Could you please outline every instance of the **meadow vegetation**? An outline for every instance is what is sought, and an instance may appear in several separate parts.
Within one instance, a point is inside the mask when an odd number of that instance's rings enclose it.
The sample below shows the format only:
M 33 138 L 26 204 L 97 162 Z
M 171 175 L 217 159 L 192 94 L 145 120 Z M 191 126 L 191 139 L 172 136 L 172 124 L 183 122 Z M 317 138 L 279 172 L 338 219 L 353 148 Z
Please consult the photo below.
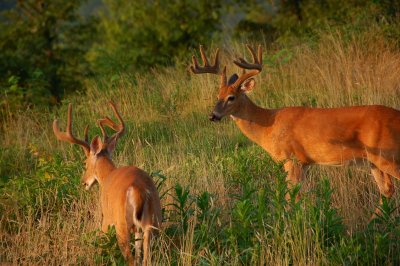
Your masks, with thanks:
M 0 130 L 0 263 L 46 265 L 120 265 L 123 261 L 113 229 L 106 234 L 100 233 L 101 214 L 98 202 L 98 186 L 88 193 L 80 183 L 84 156 L 80 148 L 58 142 L 52 132 L 51 123 L 56 116 L 65 122 L 68 102 L 74 105 L 74 130 L 78 136 L 82 136 L 85 124 L 90 124 L 90 137 L 100 133 L 94 122 L 110 112 L 107 102 L 112 99 L 117 105 L 127 125 L 127 133 L 119 142 L 113 158 L 117 165 L 135 165 L 151 173 L 158 186 L 162 202 L 165 226 L 152 244 L 152 265 L 400 265 L 400 197 L 398 191 L 391 200 L 384 200 L 381 216 L 369 223 L 369 219 L 379 200 L 379 193 L 367 166 L 326 167 L 312 166 L 303 185 L 288 192 L 294 195 L 302 193 L 301 200 L 297 203 L 285 200 L 286 188 L 285 175 L 280 164 L 272 161 L 268 154 L 244 137 L 229 118 L 218 124 L 209 122 L 207 116 L 213 106 L 217 92 L 218 78 L 212 75 L 192 76 L 188 74 L 185 60 L 176 66 L 156 68 L 142 74 L 125 73 L 101 78 L 93 78 L 85 81 L 86 90 L 64 99 L 59 108 L 42 111 L 31 110 L 11 113 L 4 121 Z M 294 46 L 270 45 L 263 43 L 267 51 L 264 55 L 264 70 L 256 79 L 257 84 L 250 98 L 263 107 L 274 108 L 289 106 L 337 107 L 350 105 L 381 104 L 400 109 L 400 54 L 396 42 L 389 41 L 380 30 L 372 27 L 367 32 L 346 35 L 341 32 L 320 32 L 318 41 Z M 233 73 L 232 56 L 244 54 L 245 48 L 242 43 L 236 42 L 223 48 L 223 62 L 228 65 L 228 73 Z M 395 186 L 399 192 L 399 180 L 395 180 Z

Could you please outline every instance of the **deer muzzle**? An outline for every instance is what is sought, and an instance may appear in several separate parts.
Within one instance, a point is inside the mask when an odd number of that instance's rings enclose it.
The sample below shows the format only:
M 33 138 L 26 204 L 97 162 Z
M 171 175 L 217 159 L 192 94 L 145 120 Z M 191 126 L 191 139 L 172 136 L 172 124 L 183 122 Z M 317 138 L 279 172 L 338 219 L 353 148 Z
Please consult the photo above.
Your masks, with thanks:
M 219 100 L 216 104 L 214 108 L 210 114 L 209 116 L 209 120 L 215 122 L 216 122 L 220 121 L 223 117 L 224 116 L 223 112 L 224 106 L 224 102 L 221 100 Z
M 213 112 L 209 115 L 209 120 L 215 122 L 216 122 L 220 121 L 222 117 L 221 117 Z

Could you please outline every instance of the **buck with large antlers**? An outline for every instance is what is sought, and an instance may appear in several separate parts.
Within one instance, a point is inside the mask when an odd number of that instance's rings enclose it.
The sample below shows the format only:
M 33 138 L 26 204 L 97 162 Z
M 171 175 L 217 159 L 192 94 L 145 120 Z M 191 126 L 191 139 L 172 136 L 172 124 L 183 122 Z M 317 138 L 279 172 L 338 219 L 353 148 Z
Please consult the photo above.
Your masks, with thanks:
M 118 243 L 124 257 L 127 261 L 129 265 L 134 265 L 139 262 L 143 238 L 143 265 L 147 264 L 151 231 L 160 227 L 161 219 L 161 211 L 159 195 L 152 179 L 147 173 L 137 167 L 131 166 L 116 168 L 111 159 L 111 154 L 115 148 L 118 139 L 123 135 L 125 128 L 124 123 L 114 104 L 110 102 L 111 107 L 120 124 L 116 124 L 108 117 L 98 120 L 98 126 L 100 127 L 103 137 L 103 141 L 99 136 L 95 136 L 89 145 L 88 139 L 88 127 L 85 128 L 85 140 L 80 140 L 75 137 L 72 132 L 72 108 L 71 103 L 68 108 L 67 129 L 65 133 L 59 130 L 57 119 L 53 121 L 53 129 L 54 133 L 58 139 L 67 142 L 80 145 L 83 149 L 86 155 L 86 163 L 85 172 L 82 177 L 82 181 L 87 190 L 97 181 L 100 186 L 100 200 L 102 211 L 102 231 L 106 232 L 111 225 L 115 225 Z M 130 250 L 130 243 L 131 229 L 135 234 L 135 260 Z M 118 132 L 110 137 L 108 137 L 104 128 L 105 125 Z
M 219 121 L 225 116 L 230 115 L 240 129 L 248 138 L 262 147 L 277 161 L 283 162 L 289 186 L 297 184 L 303 179 L 306 166 L 314 164 L 327 165 L 341 165 L 349 162 L 362 160 L 370 162 L 372 174 L 375 179 L 381 194 L 390 199 L 394 192 L 393 177 L 400 179 L 400 111 L 387 107 L 379 105 L 346 107 L 342 108 L 324 108 L 290 107 L 278 109 L 264 109 L 254 104 L 246 94 L 253 89 L 255 82 L 251 77 L 261 72 L 262 68 L 262 53 L 261 46 L 258 47 L 258 56 L 252 47 L 247 46 L 253 58 L 254 63 L 249 63 L 241 57 L 233 62 L 244 70 L 251 70 L 239 76 L 233 73 L 228 82 L 226 76 L 226 67 L 221 71 L 219 66 L 218 49 L 216 53 L 214 65 L 210 65 L 201 45 L 200 52 L 205 66 L 199 66 L 195 56 L 192 57 L 193 64 L 190 68 L 194 74 L 207 73 L 220 74 L 221 80 L 217 102 L 209 117 L 211 121 Z

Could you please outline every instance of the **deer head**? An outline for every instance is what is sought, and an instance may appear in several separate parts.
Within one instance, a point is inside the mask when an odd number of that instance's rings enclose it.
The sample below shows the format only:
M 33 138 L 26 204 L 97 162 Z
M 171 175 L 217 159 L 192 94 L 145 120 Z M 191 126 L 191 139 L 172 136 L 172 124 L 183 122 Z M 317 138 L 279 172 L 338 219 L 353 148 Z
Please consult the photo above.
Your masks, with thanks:
M 86 139 L 80 140 L 75 137 L 72 132 L 72 104 L 69 104 L 68 108 L 67 127 L 66 132 L 61 132 L 58 126 L 58 121 L 56 118 L 53 123 L 53 129 L 54 133 L 58 139 L 67 142 L 80 145 L 83 149 L 86 156 L 85 165 L 85 170 L 82 177 L 82 184 L 85 185 L 86 190 L 90 189 L 95 182 L 96 181 L 101 182 L 101 178 L 100 173 L 106 173 L 114 168 L 111 158 L 111 155 L 115 148 L 118 139 L 123 135 L 125 127 L 124 123 L 113 102 L 109 102 L 111 107 L 120 124 L 114 123 L 110 118 L 106 117 L 97 121 L 103 135 L 103 139 L 96 135 L 89 144 L 88 133 L 88 126 L 86 126 L 84 134 Z M 104 124 L 117 132 L 110 137 L 107 134 L 104 128 Z
M 197 59 L 193 54 L 192 59 L 193 64 L 190 68 L 194 74 L 211 73 L 220 75 L 221 79 L 217 103 L 208 118 L 212 121 L 220 121 L 225 116 L 230 115 L 234 115 L 238 110 L 242 104 L 243 98 L 244 95 L 252 90 L 255 84 L 255 80 L 251 78 L 261 72 L 262 68 L 262 50 L 259 44 L 257 54 L 251 46 L 247 45 L 247 47 L 253 58 L 253 63 L 249 63 L 245 59 L 241 58 L 234 60 L 234 64 L 235 64 L 244 70 L 240 77 L 236 74 L 233 74 L 227 82 L 226 73 L 226 68 L 225 66 L 221 72 L 219 65 L 219 49 L 217 49 L 214 60 L 214 63 L 211 67 L 202 46 L 200 46 L 200 52 L 204 65 L 205 66 L 199 66 Z M 250 70 L 249 72 L 245 72 L 246 69 Z

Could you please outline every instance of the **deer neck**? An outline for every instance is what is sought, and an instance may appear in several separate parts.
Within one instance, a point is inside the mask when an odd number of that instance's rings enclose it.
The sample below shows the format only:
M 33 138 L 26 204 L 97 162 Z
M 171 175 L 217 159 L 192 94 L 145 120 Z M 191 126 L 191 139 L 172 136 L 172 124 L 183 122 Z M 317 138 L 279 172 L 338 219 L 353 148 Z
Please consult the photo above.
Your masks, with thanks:
M 240 107 L 238 111 L 231 116 L 237 125 L 244 135 L 246 135 L 249 139 L 258 144 L 261 145 L 262 140 L 267 137 L 268 133 L 272 127 L 273 123 L 273 110 L 265 109 L 260 107 L 255 104 L 245 95 L 243 95 L 242 102 Z
M 102 156 L 98 158 L 96 164 L 96 175 L 98 179 L 97 181 L 98 181 L 101 187 L 105 179 L 109 176 L 111 172 L 115 170 L 116 168 L 112 161 L 111 160 L 108 156 Z

